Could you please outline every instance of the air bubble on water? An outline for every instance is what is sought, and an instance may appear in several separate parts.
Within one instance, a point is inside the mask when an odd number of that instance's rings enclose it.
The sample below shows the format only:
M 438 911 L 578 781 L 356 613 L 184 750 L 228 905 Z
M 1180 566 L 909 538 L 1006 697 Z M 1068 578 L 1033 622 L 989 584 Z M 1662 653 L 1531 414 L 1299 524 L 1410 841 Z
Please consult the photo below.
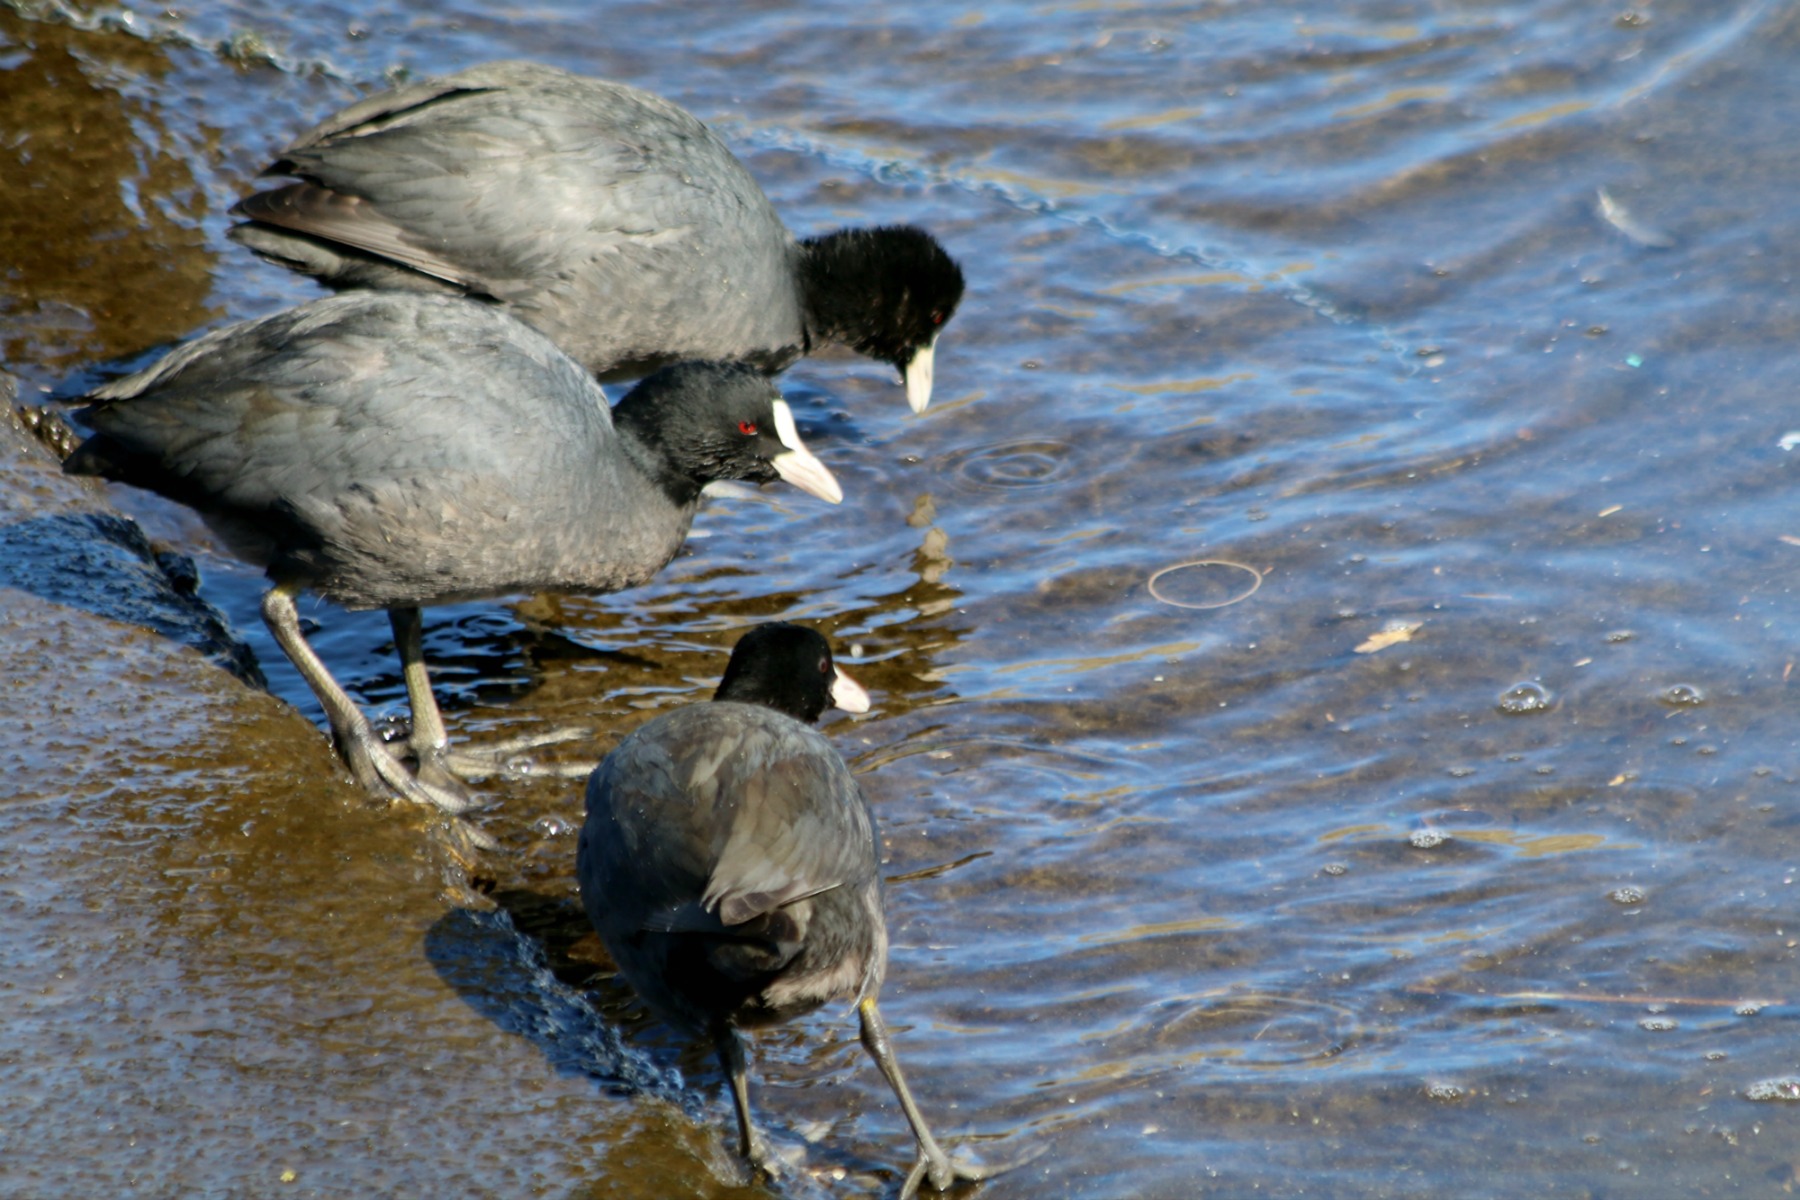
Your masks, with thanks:
M 1757 1001 L 1746 1001 L 1736 1006 L 1734 1011 L 1737 1015 L 1745 1017 L 1755 1016 L 1761 1013 L 1766 1006 L 1765 1002 Z
M 1465 1095 L 1465 1089 L 1456 1084 L 1444 1082 L 1434 1082 L 1426 1085 L 1425 1093 L 1428 1098 L 1439 1101 L 1452 1102 L 1461 1100 Z
M 1148 591 L 1155 599 L 1175 607 L 1200 610 L 1223 608 L 1243 601 L 1258 591 L 1264 579 L 1263 572 L 1247 564 L 1221 559 L 1202 559 L 1173 565 L 1156 571 L 1147 582 Z
M 1501 713 L 1509 715 L 1526 715 L 1550 711 L 1555 705 L 1555 699 L 1550 690 L 1537 682 L 1526 681 L 1514 685 L 1501 694 L 1496 701 L 1496 707 Z
M 1024 439 L 977 447 L 961 454 L 955 470 L 962 479 L 982 487 L 997 489 L 1042 487 L 1056 482 L 1073 464 L 1070 444 L 1052 439 Z
M 1441 845 L 1450 839 L 1450 834 L 1442 830 L 1431 828 L 1416 829 L 1409 837 L 1409 844 L 1415 848 L 1426 849 L 1434 848 Z
M 1617 644 L 1628 642 L 1634 639 L 1635 635 L 1634 631 L 1627 629 L 1619 629 L 1605 633 L 1605 639 L 1608 643 Z
M 1693 707 L 1705 704 L 1708 698 L 1698 687 L 1683 683 L 1676 683 L 1662 690 L 1658 698 L 1664 704 L 1673 707 Z
M 1337 862 L 1325 864 L 1322 868 L 1322 873 L 1331 876 L 1341 876 L 1347 874 L 1348 870 L 1348 865 Z
M 570 823 L 555 815 L 548 815 L 538 819 L 532 826 L 533 832 L 540 837 L 549 838 L 556 838 L 566 836 L 573 831 L 573 827 Z
M 1720 1050 L 1712 1050 L 1705 1053 L 1705 1057 L 1707 1061 L 1722 1061 L 1728 1057 L 1727 1052 Z
M 1639 1024 L 1642 1029 L 1652 1032 L 1666 1032 L 1680 1028 L 1677 1019 L 1665 1016 L 1649 1016 L 1640 1020 Z
M 1743 1094 L 1745 1099 L 1755 1101 L 1800 1102 L 1800 1077 L 1789 1076 L 1769 1079 L 1755 1082 L 1745 1088 Z
M 1633 905 L 1641 903 L 1646 899 L 1646 893 L 1640 888 L 1629 884 L 1615 889 L 1608 894 L 1609 898 L 1616 903 L 1623 905 Z

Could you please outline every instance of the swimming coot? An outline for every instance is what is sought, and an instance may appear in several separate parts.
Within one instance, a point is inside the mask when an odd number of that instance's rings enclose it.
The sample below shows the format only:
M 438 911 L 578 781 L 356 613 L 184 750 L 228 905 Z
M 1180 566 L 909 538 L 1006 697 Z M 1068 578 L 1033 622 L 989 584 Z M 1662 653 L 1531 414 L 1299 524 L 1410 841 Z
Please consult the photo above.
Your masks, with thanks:
M 790 410 L 763 375 L 743 365 L 681 364 L 644 379 L 611 411 L 593 378 L 542 335 L 493 306 L 417 293 L 346 293 L 207 334 L 138 373 L 94 391 L 80 417 L 94 432 L 69 457 L 64 469 L 148 488 L 199 510 L 237 553 L 266 569 L 273 585 L 262 602 L 263 619 L 323 705 L 340 752 L 362 785 L 459 812 L 470 800 L 444 764 L 445 735 L 422 659 L 419 609 L 429 605 L 532 591 L 610 592 L 646 582 L 672 559 L 686 536 L 704 485 L 717 479 L 764 483 L 780 477 L 833 503 L 842 498 L 836 479 L 800 442 Z M 299 591 L 313 590 L 351 609 L 388 609 L 412 709 L 416 777 L 395 758 L 303 638 L 293 602 Z
M 838 998 L 853 998 L 861 1019 L 861 1038 L 902 1104 L 920 1154 L 901 1194 L 910 1196 L 925 1177 L 940 1191 L 957 1179 L 979 1179 L 993 1171 L 952 1157 L 937 1144 L 904 1080 L 876 1002 L 888 957 L 878 835 L 862 790 L 832 745 L 810 726 L 829 702 L 851 711 L 867 710 L 867 695 L 835 667 L 826 640 L 813 630 L 787 623 L 758 626 L 739 640 L 714 699 L 663 714 L 629 735 L 597 768 L 589 780 L 576 869 L 584 905 L 621 973 L 653 1010 L 685 1033 L 711 1038 L 733 1093 L 743 1153 L 754 1165 L 773 1174 L 776 1165 L 749 1114 L 744 1051 L 738 1029 L 785 1020 Z
M 962 271 L 933 237 L 913 227 L 854 228 L 796 242 L 755 181 L 719 137 L 684 109 L 643 90 L 527 62 L 497 62 L 374 95 L 329 118 L 296 141 L 264 173 L 300 181 L 248 196 L 232 212 L 246 218 L 230 235 L 272 261 L 318 277 L 330 286 L 450 290 L 500 301 L 604 379 L 632 378 L 655 366 L 683 359 L 744 360 L 774 372 L 826 343 L 841 343 L 900 370 L 914 412 L 930 401 L 935 341 L 963 295 Z

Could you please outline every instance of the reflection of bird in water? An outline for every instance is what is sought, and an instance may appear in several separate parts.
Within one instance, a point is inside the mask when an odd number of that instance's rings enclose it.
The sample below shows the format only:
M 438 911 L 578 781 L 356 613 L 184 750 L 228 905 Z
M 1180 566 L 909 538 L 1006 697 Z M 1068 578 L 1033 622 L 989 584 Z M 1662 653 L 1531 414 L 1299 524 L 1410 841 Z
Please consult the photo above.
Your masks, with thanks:
M 608 592 L 646 582 L 679 551 L 706 483 L 721 478 L 762 483 L 781 478 L 835 503 L 842 496 L 834 477 L 801 444 L 790 412 L 766 378 L 749 367 L 689 364 L 668 368 L 640 384 L 610 413 L 594 379 L 542 335 L 493 307 L 423 294 L 362 292 L 333 297 L 205 335 L 141 372 L 97 390 L 84 418 L 95 432 L 66 460 L 65 469 L 149 488 L 198 509 L 240 555 L 267 568 L 273 586 L 262 601 L 264 620 L 326 710 L 339 750 L 363 787 L 459 812 L 473 803 L 445 760 L 447 740 L 422 659 L 420 608 L 427 605 L 541 590 Z M 305 641 L 293 601 L 301 590 L 312 590 L 352 608 L 388 609 L 412 710 L 417 775 L 403 767 Z
M 835 667 L 825 638 L 803 626 L 759 625 L 738 641 L 714 700 L 664 714 L 631 734 L 598 766 L 589 782 L 576 866 L 585 908 L 624 977 L 659 1015 L 691 1035 L 711 1037 L 734 1096 L 742 1153 L 771 1175 L 779 1167 L 750 1117 L 744 1052 L 738 1029 L 785 1020 L 842 997 L 854 997 L 861 1020 L 861 1039 L 901 1101 L 920 1153 L 901 1194 L 909 1197 L 926 1178 L 938 1189 L 995 1172 L 952 1157 L 938 1145 L 906 1085 L 876 1003 L 888 956 L 878 838 L 866 800 L 839 754 L 811 725 L 828 704 L 865 712 L 867 695 Z
M 920 616 L 936 616 L 954 607 L 959 595 L 953 589 L 941 588 L 943 578 L 956 563 L 948 554 L 948 536 L 935 522 L 937 518 L 935 502 L 929 494 L 923 494 L 915 502 L 914 509 L 906 520 L 910 527 L 926 529 L 919 548 L 915 553 L 913 568 L 919 576 L 921 583 L 943 590 L 950 594 L 929 599 L 921 597 L 916 605 Z

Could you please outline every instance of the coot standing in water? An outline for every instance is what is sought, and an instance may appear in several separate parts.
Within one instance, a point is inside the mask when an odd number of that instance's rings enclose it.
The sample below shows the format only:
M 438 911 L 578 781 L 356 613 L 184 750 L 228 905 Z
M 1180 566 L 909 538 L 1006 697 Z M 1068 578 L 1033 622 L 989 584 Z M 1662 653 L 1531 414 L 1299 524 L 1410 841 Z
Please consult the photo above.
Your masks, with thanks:
M 96 390 L 80 418 L 94 431 L 69 457 L 64 469 L 148 488 L 199 510 L 237 553 L 266 569 L 273 585 L 262 602 L 264 621 L 323 705 L 341 754 L 363 787 L 460 812 L 472 802 L 443 762 L 446 737 L 422 659 L 419 610 L 424 606 L 534 591 L 610 592 L 646 582 L 677 554 L 707 482 L 785 480 L 835 504 L 842 496 L 835 478 L 801 443 L 790 411 L 765 377 L 748 366 L 682 364 L 640 382 L 612 411 L 592 377 L 542 335 L 493 306 L 415 293 L 360 292 L 331 297 L 204 335 L 145 370 Z M 293 597 L 312 590 L 352 609 L 388 609 L 412 709 L 416 776 L 393 755 L 302 636 Z
M 753 178 L 719 137 L 684 109 L 645 91 L 528 62 L 495 62 L 372 96 L 332 116 L 290 146 L 264 173 L 299 181 L 248 196 L 232 212 L 246 219 L 230 235 L 271 261 L 316 276 L 329 286 L 446 290 L 497 301 L 543 332 L 602 379 L 623 379 L 680 359 L 743 360 L 773 373 L 825 344 L 842 344 L 900 370 L 914 412 L 930 402 L 936 338 L 961 301 L 962 271 L 931 235 L 908 226 L 845 229 L 796 241 Z
M 824 637 L 800 625 L 772 624 L 755 627 L 737 643 L 714 699 L 662 715 L 630 734 L 590 776 L 576 868 L 585 909 L 623 976 L 654 1011 L 687 1034 L 711 1037 L 733 1093 L 743 1155 L 771 1174 L 777 1166 L 750 1116 L 744 1051 L 738 1029 L 777 1022 L 842 998 L 854 999 L 861 1021 L 861 1039 L 897 1096 L 915 1135 L 919 1156 L 901 1192 L 910 1197 L 925 1178 L 938 1190 L 995 1172 L 950 1156 L 934 1139 L 904 1080 L 876 1001 L 886 968 L 887 946 L 878 834 L 863 792 L 832 745 L 811 727 L 828 703 L 852 711 L 867 711 L 867 694 L 836 668 Z

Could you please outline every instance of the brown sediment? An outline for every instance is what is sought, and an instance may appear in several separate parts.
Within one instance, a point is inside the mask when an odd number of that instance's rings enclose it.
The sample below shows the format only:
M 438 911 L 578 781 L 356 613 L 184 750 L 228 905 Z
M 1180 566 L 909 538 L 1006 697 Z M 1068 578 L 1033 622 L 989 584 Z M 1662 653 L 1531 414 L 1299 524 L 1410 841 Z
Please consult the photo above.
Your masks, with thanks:
M 0 111 L 6 111 L 0 158 L 7 201 L 0 208 L 0 244 L 7 248 L 0 269 L 0 361 L 68 369 L 93 359 L 133 353 L 179 338 L 216 314 L 208 305 L 214 260 L 199 221 L 207 206 L 186 130 L 172 130 L 163 110 L 120 81 L 161 79 L 172 70 L 167 47 L 137 37 L 91 34 L 63 24 L 28 20 L 0 7 L 0 40 L 24 51 L 0 71 Z

